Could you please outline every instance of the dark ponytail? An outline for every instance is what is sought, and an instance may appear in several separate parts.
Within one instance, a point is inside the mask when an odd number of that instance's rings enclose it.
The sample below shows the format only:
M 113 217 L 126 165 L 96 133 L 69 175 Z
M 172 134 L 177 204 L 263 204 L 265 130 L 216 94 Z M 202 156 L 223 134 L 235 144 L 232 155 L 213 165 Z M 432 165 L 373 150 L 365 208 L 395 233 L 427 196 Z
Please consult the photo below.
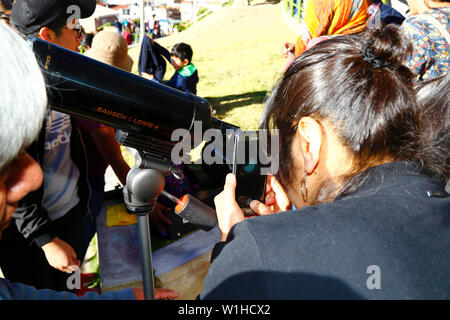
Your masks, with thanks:
M 280 170 L 278 176 L 283 185 L 292 185 L 299 182 L 293 181 L 293 159 L 291 159 L 290 147 L 298 122 L 302 117 L 309 116 L 320 122 L 326 120 L 334 126 L 335 131 L 353 159 L 353 170 L 346 177 L 342 177 L 345 191 L 352 192 L 361 184 L 353 179 L 357 174 L 382 161 L 417 160 L 419 147 L 418 132 L 418 109 L 412 82 L 412 73 L 402 64 L 411 50 L 411 45 L 395 25 L 389 25 L 381 29 L 372 29 L 356 35 L 339 36 L 320 43 L 297 58 L 277 85 L 267 103 L 262 128 L 278 128 L 281 141 L 280 148 Z M 330 201 L 335 195 L 330 188 L 324 188 L 322 193 L 318 195 L 316 202 Z M 362 182 L 364 177 L 359 175 Z

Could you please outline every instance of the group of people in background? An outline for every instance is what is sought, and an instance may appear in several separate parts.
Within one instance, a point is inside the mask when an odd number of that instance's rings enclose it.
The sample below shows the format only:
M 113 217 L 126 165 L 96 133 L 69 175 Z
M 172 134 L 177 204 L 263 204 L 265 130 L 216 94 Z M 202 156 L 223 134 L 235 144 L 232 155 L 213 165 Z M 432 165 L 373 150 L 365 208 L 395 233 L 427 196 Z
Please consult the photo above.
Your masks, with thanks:
M 133 43 L 140 43 L 140 24 L 138 20 L 124 19 L 120 21 L 116 18 L 114 22 L 114 25 L 118 33 L 122 35 L 126 40 L 128 45 L 131 45 Z M 161 33 L 160 24 L 159 20 L 156 20 L 156 16 L 154 13 L 151 18 L 145 22 L 145 33 L 150 34 L 153 38 L 157 38 L 161 37 Z
M 223 191 L 214 199 L 222 238 L 213 249 L 211 266 L 205 279 L 200 299 L 450 299 L 450 236 L 448 220 L 450 209 L 449 195 L 445 188 L 450 176 L 450 91 L 448 70 L 450 42 L 450 3 L 446 0 L 408 0 L 412 16 L 404 19 L 388 7 L 377 2 L 345 0 L 329 1 L 311 0 L 306 12 L 304 33 L 293 43 L 286 43 L 283 49 L 288 60 L 283 75 L 265 102 L 260 128 L 269 130 L 278 129 L 280 138 L 280 172 L 268 177 L 266 203 L 254 201 L 249 205 L 260 216 L 246 219 L 235 200 L 236 178 L 228 174 Z M 95 231 L 94 223 L 103 202 L 104 172 L 109 164 L 123 184 L 129 167 L 123 159 L 112 128 L 90 121 L 81 120 L 48 108 L 44 79 L 22 36 L 34 36 L 79 53 L 81 29 L 67 27 L 66 1 L 15 0 L 10 21 L 17 32 L 0 22 L 0 40 L 5 51 L 2 67 L 15 72 L 2 72 L 2 82 L 7 88 L 1 95 L 2 114 L 12 114 L 2 127 L 0 159 L 0 230 L 3 234 L 0 244 L 0 265 L 7 279 L 0 279 L 0 298 L 64 299 L 77 298 L 66 290 L 66 280 L 72 266 L 78 266 Z M 138 74 L 151 81 L 167 85 L 190 94 L 196 94 L 199 77 L 190 45 L 178 42 L 170 51 L 158 44 L 148 32 L 143 40 L 138 65 Z M 128 41 L 121 33 L 104 30 L 83 45 L 86 56 L 130 72 L 134 62 L 128 54 Z M 89 293 L 82 298 L 129 299 L 142 297 L 142 290 L 126 290 L 100 295 Z M 383 271 L 381 290 L 372 290 L 365 280 L 368 268 L 375 265 Z M 92 15 L 96 1 L 78 0 L 82 18 Z M 178 293 L 158 288 L 156 297 L 174 299 Z M 164 205 L 155 210 L 156 221 L 166 221 Z M 169 81 L 164 80 L 168 61 L 176 69 Z M 25 128 L 15 140 L 9 141 L 21 125 Z M 166 184 L 175 189 L 180 188 L 172 181 Z M 36 115 L 22 119 L 17 115 Z
M 407 0 L 409 7 L 409 17 L 405 17 L 393 8 L 384 4 L 379 0 L 369 0 L 359 1 L 345 0 L 331 1 L 309 0 L 303 24 L 303 31 L 294 43 L 286 42 L 283 51 L 287 59 L 286 67 L 307 49 L 322 41 L 341 35 L 356 34 L 368 28 L 378 28 L 382 25 L 387 24 L 399 25 L 402 31 L 413 44 L 412 53 L 408 55 L 406 65 L 414 71 L 417 80 L 423 80 L 447 73 L 449 67 L 450 25 L 449 19 L 450 13 L 450 4 L 448 0 Z
M 197 95 L 197 84 L 199 80 L 197 68 L 192 62 L 193 54 L 192 48 L 189 44 L 181 43 L 174 45 L 170 52 L 155 41 L 159 36 L 159 24 L 154 15 L 151 19 L 152 23 L 148 22 L 147 25 L 153 25 L 153 27 L 148 29 L 143 40 L 142 40 L 138 63 L 138 71 L 139 75 L 149 80 L 164 84 L 182 91 Z M 96 50 L 106 50 L 113 38 L 118 38 L 111 35 L 103 37 L 103 33 L 111 33 L 110 29 L 95 33 L 84 33 L 78 50 L 83 53 L 91 49 L 94 38 L 101 38 L 102 40 L 97 39 Z M 117 33 L 125 39 L 128 46 L 132 43 L 131 37 L 130 26 L 133 26 L 132 22 L 125 20 L 121 23 L 116 19 L 115 24 L 117 29 Z M 168 61 L 176 71 L 168 81 L 164 81 Z M 137 30 L 134 26 L 132 30 Z M 131 69 L 127 71 L 131 72 Z
M 125 38 L 127 45 L 138 44 L 140 43 L 140 25 L 139 20 L 125 19 L 121 21 L 116 17 L 114 21 L 114 26 L 118 34 L 122 35 Z M 152 18 L 148 20 L 145 24 L 145 34 L 149 35 L 155 39 L 161 37 L 161 30 L 159 20 L 155 19 L 156 15 L 152 15 Z M 85 33 L 80 46 L 80 52 L 82 53 L 89 48 L 93 38 L 99 31 L 105 30 L 105 26 L 101 26 L 101 30 L 97 30 L 87 33 Z

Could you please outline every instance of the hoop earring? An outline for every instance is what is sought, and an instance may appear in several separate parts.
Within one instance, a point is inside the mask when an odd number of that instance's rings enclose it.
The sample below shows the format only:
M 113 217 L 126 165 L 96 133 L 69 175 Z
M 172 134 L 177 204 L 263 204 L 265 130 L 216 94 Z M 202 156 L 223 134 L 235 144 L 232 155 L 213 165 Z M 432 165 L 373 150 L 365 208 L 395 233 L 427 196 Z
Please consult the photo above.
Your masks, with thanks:
M 300 190 L 302 195 L 303 200 L 306 204 L 307 200 L 308 192 L 308 188 L 306 178 L 307 178 L 307 174 L 305 171 L 304 174 L 303 178 L 301 182 Z M 303 190 L 304 188 L 305 190 L 305 191 Z

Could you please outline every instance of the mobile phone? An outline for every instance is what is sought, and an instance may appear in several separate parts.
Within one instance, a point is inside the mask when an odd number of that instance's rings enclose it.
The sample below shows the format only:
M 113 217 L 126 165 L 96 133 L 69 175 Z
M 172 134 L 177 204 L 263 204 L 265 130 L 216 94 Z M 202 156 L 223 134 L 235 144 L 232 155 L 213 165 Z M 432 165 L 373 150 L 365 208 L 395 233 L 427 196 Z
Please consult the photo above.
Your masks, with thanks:
M 233 161 L 232 172 L 236 177 L 237 186 L 235 192 L 237 202 L 242 209 L 245 216 L 249 216 L 257 214 L 250 208 L 250 202 L 253 200 L 257 200 L 264 203 L 267 177 L 266 175 L 262 174 L 261 169 L 262 166 L 259 160 L 259 147 L 258 131 L 245 131 L 237 130 L 235 134 L 234 141 Z

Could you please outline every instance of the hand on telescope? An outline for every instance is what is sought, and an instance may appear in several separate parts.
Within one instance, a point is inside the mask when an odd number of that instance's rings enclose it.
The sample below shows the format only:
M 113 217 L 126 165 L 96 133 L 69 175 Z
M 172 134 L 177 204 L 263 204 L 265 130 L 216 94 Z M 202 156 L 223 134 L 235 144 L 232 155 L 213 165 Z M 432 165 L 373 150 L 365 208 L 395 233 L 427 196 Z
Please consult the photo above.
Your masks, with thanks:
M 266 191 L 266 199 L 264 204 L 254 199 L 250 204 L 251 209 L 259 215 L 265 215 L 272 214 L 289 210 L 293 207 L 292 206 L 287 194 L 282 186 L 275 176 L 268 176 Z
M 225 241 L 227 237 L 229 232 L 233 226 L 239 222 L 243 221 L 245 218 L 243 212 L 239 206 L 235 199 L 236 177 L 231 173 L 226 176 L 225 186 L 223 191 L 214 198 L 219 227 L 221 231 L 221 241 Z

